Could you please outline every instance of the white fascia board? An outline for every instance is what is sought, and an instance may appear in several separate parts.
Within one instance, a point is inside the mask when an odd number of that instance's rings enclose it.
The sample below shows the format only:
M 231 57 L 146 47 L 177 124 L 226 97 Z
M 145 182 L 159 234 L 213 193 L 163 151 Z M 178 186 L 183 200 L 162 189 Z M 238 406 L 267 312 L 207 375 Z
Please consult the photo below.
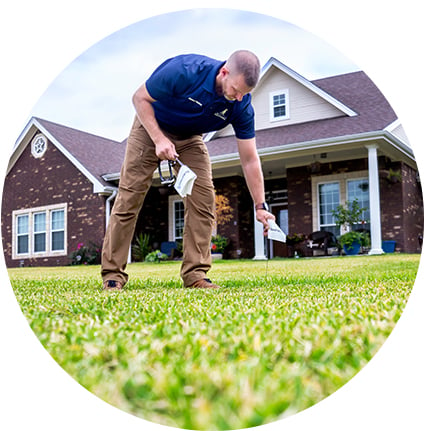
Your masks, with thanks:
M 404 139 L 401 138 L 393 133 L 393 131 L 400 127 L 403 129 L 401 121 L 397 119 L 384 128 L 384 131 L 389 134 L 393 138 L 391 139 L 399 141 L 401 142 L 406 146 L 411 149 L 411 146 L 409 142 Z
M 262 73 L 260 79 L 260 83 L 272 66 L 276 67 L 289 76 L 325 100 L 350 117 L 357 116 L 357 113 L 329 94 L 308 80 L 298 73 L 281 62 L 272 56 L 265 65 Z
M 391 132 L 392 131 L 398 127 L 401 126 L 401 123 L 399 119 L 397 119 L 391 123 L 384 128 L 384 130 Z
M 109 196 L 113 194 L 113 193 L 118 191 L 118 188 L 116 187 L 108 186 L 104 186 L 102 191 L 99 192 L 99 194 Z
M 110 173 L 102 175 L 103 180 L 108 181 L 116 181 L 120 179 L 120 172 L 116 172 L 114 173 Z
M 34 128 L 34 134 L 36 127 L 34 124 L 34 120 L 32 117 L 28 122 L 16 141 L 11 155 L 9 159 L 6 174 L 8 174 L 24 150 L 29 142 L 30 142 L 28 136 L 30 133 L 32 128 Z
M 93 193 L 100 193 L 104 191 L 105 186 L 99 182 L 97 178 L 82 164 L 64 147 L 62 145 L 59 141 L 57 141 L 55 137 L 49 133 L 50 132 L 35 119 L 34 122 L 42 133 L 46 135 L 46 136 L 58 149 L 82 174 L 86 176 L 89 181 L 93 183 Z
M 29 140 L 28 135 L 32 128 L 37 129 L 47 137 L 55 146 L 78 170 L 82 172 L 93 185 L 93 193 L 101 193 L 105 191 L 105 186 L 99 182 L 97 178 L 90 172 L 67 150 L 56 139 L 36 118 L 32 117 L 18 138 L 16 142 L 14 150 L 8 166 L 7 172 L 9 172 L 30 141 Z
M 414 155 L 410 147 L 387 131 L 381 131 L 377 132 L 370 132 L 359 134 L 341 136 L 330 139 L 324 139 L 312 141 L 308 141 L 272 147 L 268 148 L 258 149 L 258 153 L 260 157 L 264 157 L 305 150 L 318 149 L 322 150 L 335 145 L 343 145 L 355 143 L 363 143 L 378 139 L 382 139 L 394 146 L 397 149 L 407 157 L 415 161 Z M 238 152 L 229 154 L 210 157 L 212 164 L 224 164 L 239 160 Z
M 415 161 L 414 155 L 411 148 L 389 132 L 382 130 L 384 131 L 370 132 L 336 137 L 329 139 L 323 139 L 314 141 L 310 141 L 263 149 L 258 149 L 258 154 L 261 156 L 266 156 L 286 153 L 288 152 L 315 149 L 319 149 L 321 150 L 336 145 L 342 145 L 358 143 L 364 143 L 378 139 L 382 139 L 394 147 L 407 157 Z

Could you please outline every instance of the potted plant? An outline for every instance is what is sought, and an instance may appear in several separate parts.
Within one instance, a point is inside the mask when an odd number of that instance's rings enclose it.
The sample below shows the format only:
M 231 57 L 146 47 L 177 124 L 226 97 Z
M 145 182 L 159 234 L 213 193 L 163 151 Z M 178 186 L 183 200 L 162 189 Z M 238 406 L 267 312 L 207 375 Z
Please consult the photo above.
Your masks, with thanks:
M 338 239 L 344 250 L 347 255 L 354 255 L 359 253 L 361 247 L 368 246 L 369 244 L 369 236 L 367 232 L 361 232 L 353 230 L 355 224 L 364 223 L 363 214 L 368 208 L 361 208 L 356 198 L 351 204 L 348 200 L 345 206 L 339 205 L 335 210 L 331 210 L 337 227 L 342 227 L 345 233 L 342 234 Z
M 361 247 L 365 247 L 369 245 L 369 238 L 368 233 L 364 232 L 350 231 L 340 236 L 339 241 L 344 250 L 347 255 L 355 255 L 359 253 Z
M 391 167 L 387 173 L 387 174 L 386 178 L 388 182 L 393 184 L 398 183 L 402 181 L 402 174 L 401 170 L 393 170 Z

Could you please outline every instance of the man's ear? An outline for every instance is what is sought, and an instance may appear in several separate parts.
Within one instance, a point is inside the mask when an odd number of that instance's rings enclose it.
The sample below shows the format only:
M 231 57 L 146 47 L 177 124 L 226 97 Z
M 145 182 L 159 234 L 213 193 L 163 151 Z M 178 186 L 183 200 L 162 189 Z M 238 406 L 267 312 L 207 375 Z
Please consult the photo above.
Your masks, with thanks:
M 220 72 L 221 76 L 224 77 L 228 75 L 229 74 L 229 70 L 225 64 L 221 67 Z

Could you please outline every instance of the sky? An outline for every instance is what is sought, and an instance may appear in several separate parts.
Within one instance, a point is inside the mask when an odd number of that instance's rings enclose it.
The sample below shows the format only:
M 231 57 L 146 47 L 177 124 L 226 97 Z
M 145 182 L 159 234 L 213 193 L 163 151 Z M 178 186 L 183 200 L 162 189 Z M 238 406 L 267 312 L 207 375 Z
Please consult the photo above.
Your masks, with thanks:
M 32 115 L 119 141 L 126 139 L 134 114 L 131 98 L 134 92 L 149 76 L 158 65 L 167 58 L 183 53 L 198 53 L 224 60 L 236 49 L 249 49 L 258 55 L 262 66 L 273 56 L 309 80 L 358 70 L 357 66 L 332 46 L 311 33 L 285 21 L 267 15 L 240 10 L 200 8 L 163 14 L 137 22 L 110 35 L 83 52 L 54 80 L 33 108 Z

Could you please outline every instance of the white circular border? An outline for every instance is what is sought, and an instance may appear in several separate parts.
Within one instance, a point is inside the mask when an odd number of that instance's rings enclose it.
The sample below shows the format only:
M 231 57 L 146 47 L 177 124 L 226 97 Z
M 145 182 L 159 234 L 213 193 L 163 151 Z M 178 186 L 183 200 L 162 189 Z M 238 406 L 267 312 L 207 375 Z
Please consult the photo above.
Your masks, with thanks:
M 42 158 L 44 155 L 47 149 L 48 141 L 45 135 L 41 133 L 38 133 L 33 139 L 31 143 L 31 154 L 32 154 L 34 158 Z M 43 140 L 44 144 L 42 151 L 37 151 L 36 145 L 39 140 Z

